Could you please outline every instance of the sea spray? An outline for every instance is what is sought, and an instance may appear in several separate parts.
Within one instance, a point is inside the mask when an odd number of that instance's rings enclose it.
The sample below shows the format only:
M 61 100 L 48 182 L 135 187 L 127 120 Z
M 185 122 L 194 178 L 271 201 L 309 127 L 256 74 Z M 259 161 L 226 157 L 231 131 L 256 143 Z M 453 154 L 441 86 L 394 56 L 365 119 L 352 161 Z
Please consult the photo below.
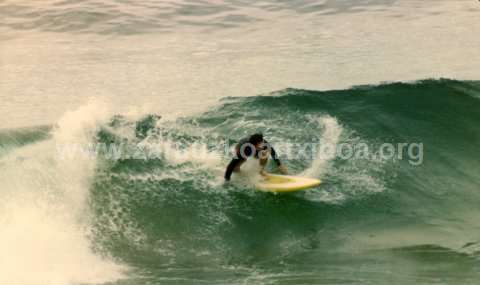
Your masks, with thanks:
M 3 272 L 0 276 L 0 283 L 25 285 L 36 284 L 63 285 L 85 283 L 101 283 L 121 278 L 123 266 L 117 265 L 92 251 L 90 241 L 87 237 L 89 225 L 89 216 L 87 204 L 91 177 L 95 168 L 95 161 L 87 160 L 56 160 L 55 143 L 69 141 L 89 141 L 95 133 L 95 129 L 108 114 L 102 104 L 92 101 L 87 105 L 66 114 L 58 123 L 51 138 L 16 149 L 1 159 L 0 183 L 2 187 L 2 200 L 0 204 L 0 227 L 2 228 L 0 236 L 0 267 Z

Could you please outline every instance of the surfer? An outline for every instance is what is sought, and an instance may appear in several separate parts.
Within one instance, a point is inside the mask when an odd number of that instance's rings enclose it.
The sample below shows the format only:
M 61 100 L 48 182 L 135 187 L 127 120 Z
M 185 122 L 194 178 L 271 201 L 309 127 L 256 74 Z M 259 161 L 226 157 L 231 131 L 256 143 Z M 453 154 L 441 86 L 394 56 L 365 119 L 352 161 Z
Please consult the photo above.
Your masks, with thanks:
M 262 133 L 256 133 L 247 138 L 241 139 L 235 147 L 235 156 L 228 165 L 226 169 L 225 176 L 225 180 L 229 181 L 233 172 L 239 172 L 241 165 L 245 162 L 248 157 L 253 157 L 260 160 L 259 161 L 261 168 L 260 174 L 264 175 L 265 173 L 264 169 L 270 155 L 274 161 L 275 161 L 279 169 L 282 174 L 287 174 L 288 172 L 286 166 L 282 164 L 278 158 L 276 153 L 274 149 L 263 137 Z

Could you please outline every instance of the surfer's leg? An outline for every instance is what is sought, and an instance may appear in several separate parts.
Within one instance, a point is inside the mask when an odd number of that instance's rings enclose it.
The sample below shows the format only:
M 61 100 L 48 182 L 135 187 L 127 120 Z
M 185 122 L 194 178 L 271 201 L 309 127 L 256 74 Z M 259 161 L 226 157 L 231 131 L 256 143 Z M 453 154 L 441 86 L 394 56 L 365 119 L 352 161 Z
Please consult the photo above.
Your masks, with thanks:
M 265 167 L 268 162 L 268 157 L 264 158 L 260 158 L 259 160 L 260 166 L 263 168 L 261 169 L 265 168 Z
M 260 171 L 263 175 L 265 167 L 267 165 L 269 156 L 270 156 L 270 151 L 268 150 L 263 150 L 258 153 L 259 165 L 260 163 L 261 171 Z

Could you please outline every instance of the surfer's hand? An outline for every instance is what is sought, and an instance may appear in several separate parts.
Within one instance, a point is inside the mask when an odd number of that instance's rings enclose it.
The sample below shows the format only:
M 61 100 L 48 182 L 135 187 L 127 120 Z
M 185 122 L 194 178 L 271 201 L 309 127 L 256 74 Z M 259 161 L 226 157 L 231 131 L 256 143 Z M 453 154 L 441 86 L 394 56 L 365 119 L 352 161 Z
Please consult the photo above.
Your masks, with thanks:
M 279 166 L 279 171 L 283 174 L 288 174 L 288 170 L 286 166 L 282 164 L 282 165 Z

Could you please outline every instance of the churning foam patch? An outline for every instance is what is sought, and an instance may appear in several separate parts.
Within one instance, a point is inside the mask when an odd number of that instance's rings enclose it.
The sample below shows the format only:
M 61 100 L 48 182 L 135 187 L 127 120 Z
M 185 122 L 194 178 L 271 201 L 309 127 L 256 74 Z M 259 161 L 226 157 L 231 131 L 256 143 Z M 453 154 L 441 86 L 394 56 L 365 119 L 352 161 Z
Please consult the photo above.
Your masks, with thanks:
M 55 154 L 55 143 L 83 142 L 92 138 L 96 128 L 107 115 L 105 105 L 91 100 L 88 104 L 73 112 L 69 112 L 59 121 L 51 139 L 17 149 L 1 159 L 0 183 L 3 197 L 0 203 L 0 249 L 1 253 L 0 266 L 3 272 L 0 276 L 0 284 L 18 284 L 22 285 L 37 284 L 65 285 L 72 284 L 97 284 L 115 280 L 122 277 L 125 267 L 117 264 L 93 252 L 89 240 L 86 236 L 88 227 L 88 211 L 86 205 L 89 192 L 89 184 L 95 168 L 95 160 L 57 160 Z
M 338 143 L 343 130 L 342 126 L 338 123 L 336 119 L 330 116 L 324 116 L 320 117 L 310 118 L 316 121 L 321 127 L 325 131 L 323 131 L 320 143 L 332 147 L 336 147 Z M 313 177 L 318 177 L 323 174 L 326 170 L 327 165 L 329 161 L 335 158 L 335 151 L 325 152 L 317 151 L 317 157 L 313 161 L 309 168 L 302 172 L 302 176 Z
M 66 285 L 71 284 L 97 284 L 119 279 L 122 275 L 122 267 L 104 259 L 91 251 L 88 239 L 86 239 L 82 226 L 72 221 L 71 216 L 58 213 L 58 209 L 50 209 L 51 205 L 39 205 L 38 201 L 20 201 L 10 200 L 7 207 L 1 212 L 7 212 L 0 221 L 2 232 L 0 239 L 0 249 L 2 253 L 0 260 L 0 266 L 3 272 L 0 276 L 0 283 L 25 285 L 36 284 Z M 39 196 L 32 195 L 33 200 Z

